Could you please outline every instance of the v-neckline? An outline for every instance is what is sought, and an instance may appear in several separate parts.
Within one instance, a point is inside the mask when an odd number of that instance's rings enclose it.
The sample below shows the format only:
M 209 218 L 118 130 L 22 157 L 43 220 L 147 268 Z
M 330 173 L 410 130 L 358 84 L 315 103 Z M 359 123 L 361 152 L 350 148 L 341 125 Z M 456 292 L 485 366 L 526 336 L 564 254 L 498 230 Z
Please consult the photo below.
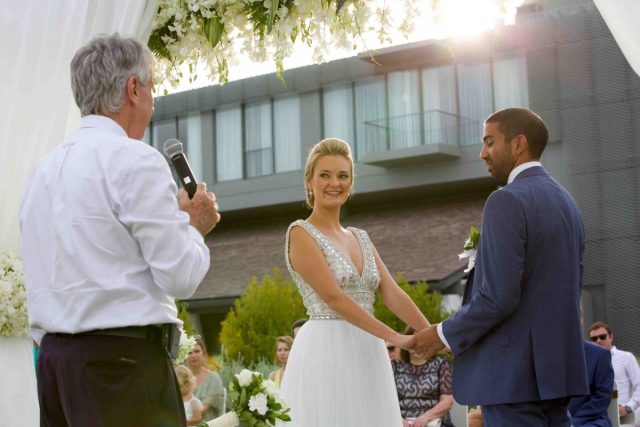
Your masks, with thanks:
M 335 242 L 324 233 L 317 227 L 308 221 L 306 220 L 302 220 L 309 225 L 317 232 L 323 236 L 334 248 L 342 257 L 346 259 L 354 270 L 359 279 L 362 279 L 365 271 L 365 266 L 367 261 L 363 244 L 358 234 L 353 231 L 352 227 L 345 228 L 356 238 L 360 250 L 362 258 L 362 268 L 360 274 L 357 267 L 349 256 L 342 251 L 335 243 Z

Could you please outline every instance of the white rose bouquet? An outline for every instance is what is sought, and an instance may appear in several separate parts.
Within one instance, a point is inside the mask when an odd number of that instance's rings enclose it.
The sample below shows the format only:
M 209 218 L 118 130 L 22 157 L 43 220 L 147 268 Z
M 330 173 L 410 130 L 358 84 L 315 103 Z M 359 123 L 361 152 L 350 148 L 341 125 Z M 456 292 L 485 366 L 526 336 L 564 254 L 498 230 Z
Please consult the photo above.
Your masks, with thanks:
M 239 373 L 234 376 L 230 385 L 230 390 L 229 394 L 231 402 L 231 408 L 236 413 L 240 423 L 250 426 L 261 427 L 267 427 L 282 426 L 285 422 L 290 421 L 289 410 L 279 389 L 273 381 L 264 379 L 261 373 L 244 369 Z
M 180 332 L 181 332 L 180 337 L 179 345 L 178 356 L 175 360 L 175 363 L 179 365 L 184 363 L 185 359 L 194 348 L 196 344 L 196 339 L 192 336 L 188 335 L 181 327 Z
M 2 251 L 0 254 L 0 336 L 20 337 L 28 335 L 28 320 L 22 263 L 19 257 L 10 252 Z

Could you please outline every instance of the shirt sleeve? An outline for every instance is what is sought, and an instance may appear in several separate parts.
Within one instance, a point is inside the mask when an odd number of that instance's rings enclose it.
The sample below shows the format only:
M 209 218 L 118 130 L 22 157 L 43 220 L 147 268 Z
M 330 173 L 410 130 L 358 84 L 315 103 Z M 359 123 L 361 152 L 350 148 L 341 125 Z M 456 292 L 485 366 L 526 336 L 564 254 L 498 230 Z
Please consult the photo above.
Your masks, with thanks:
M 625 365 L 625 369 L 629 378 L 631 390 L 630 391 L 630 398 L 628 402 L 622 402 L 623 406 L 624 405 L 630 406 L 634 411 L 640 406 L 640 367 L 636 359 L 630 352 Z
M 167 164 L 158 152 L 154 150 L 137 156 L 124 171 L 115 186 L 120 194 L 118 210 L 119 220 L 129 229 L 133 237 L 138 243 L 143 257 L 148 264 L 155 283 L 173 298 L 184 299 L 191 297 L 209 269 L 210 254 L 202 236 L 189 224 L 190 220 L 188 214 L 179 210 L 177 200 L 177 189 Z

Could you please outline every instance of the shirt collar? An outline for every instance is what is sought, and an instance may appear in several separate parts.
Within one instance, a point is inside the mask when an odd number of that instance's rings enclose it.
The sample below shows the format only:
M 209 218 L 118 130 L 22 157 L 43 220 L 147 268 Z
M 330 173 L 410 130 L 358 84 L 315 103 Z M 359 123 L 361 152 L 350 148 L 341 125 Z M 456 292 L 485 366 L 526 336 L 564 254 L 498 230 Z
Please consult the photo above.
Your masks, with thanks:
M 613 354 L 617 353 L 618 350 L 617 349 L 615 346 L 612 346 L 611 351 L 612 355 Z
M 521 164 L 512 170 L 509 175 L 507 184 L 508 184 L 512 183 L 517 176 L 522 172 L 527 169 L 532 168 L 530 167 L 542 166 L 542 164 L 538 161 L 529 161 L 531 162 L 526 162 Z
M 105 116 L 99 115 L 87 115 L 82 117 L 80 121 L 80 128 L 96 128 L 105 131 L 117 134 L 121 136 L 128 137 L 124 129 L 116 122 L 110 118 Z

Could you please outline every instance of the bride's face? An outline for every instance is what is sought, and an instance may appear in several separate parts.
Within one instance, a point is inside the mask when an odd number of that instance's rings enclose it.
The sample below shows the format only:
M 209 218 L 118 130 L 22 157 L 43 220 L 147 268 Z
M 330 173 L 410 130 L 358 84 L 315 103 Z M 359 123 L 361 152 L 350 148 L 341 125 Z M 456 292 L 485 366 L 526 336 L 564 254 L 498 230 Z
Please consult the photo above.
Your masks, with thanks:
M 349 196 L 353 180 L 351 172 L 351 163 L 345 157 L 338 155 L 329 155 L 319 158 L 315 165 L 313 175 L 311 179 L 307 184 L 308 190 L 312 191 L 314 195 L 314 208 L 319 207 L 338 207 L 345 203 Z

